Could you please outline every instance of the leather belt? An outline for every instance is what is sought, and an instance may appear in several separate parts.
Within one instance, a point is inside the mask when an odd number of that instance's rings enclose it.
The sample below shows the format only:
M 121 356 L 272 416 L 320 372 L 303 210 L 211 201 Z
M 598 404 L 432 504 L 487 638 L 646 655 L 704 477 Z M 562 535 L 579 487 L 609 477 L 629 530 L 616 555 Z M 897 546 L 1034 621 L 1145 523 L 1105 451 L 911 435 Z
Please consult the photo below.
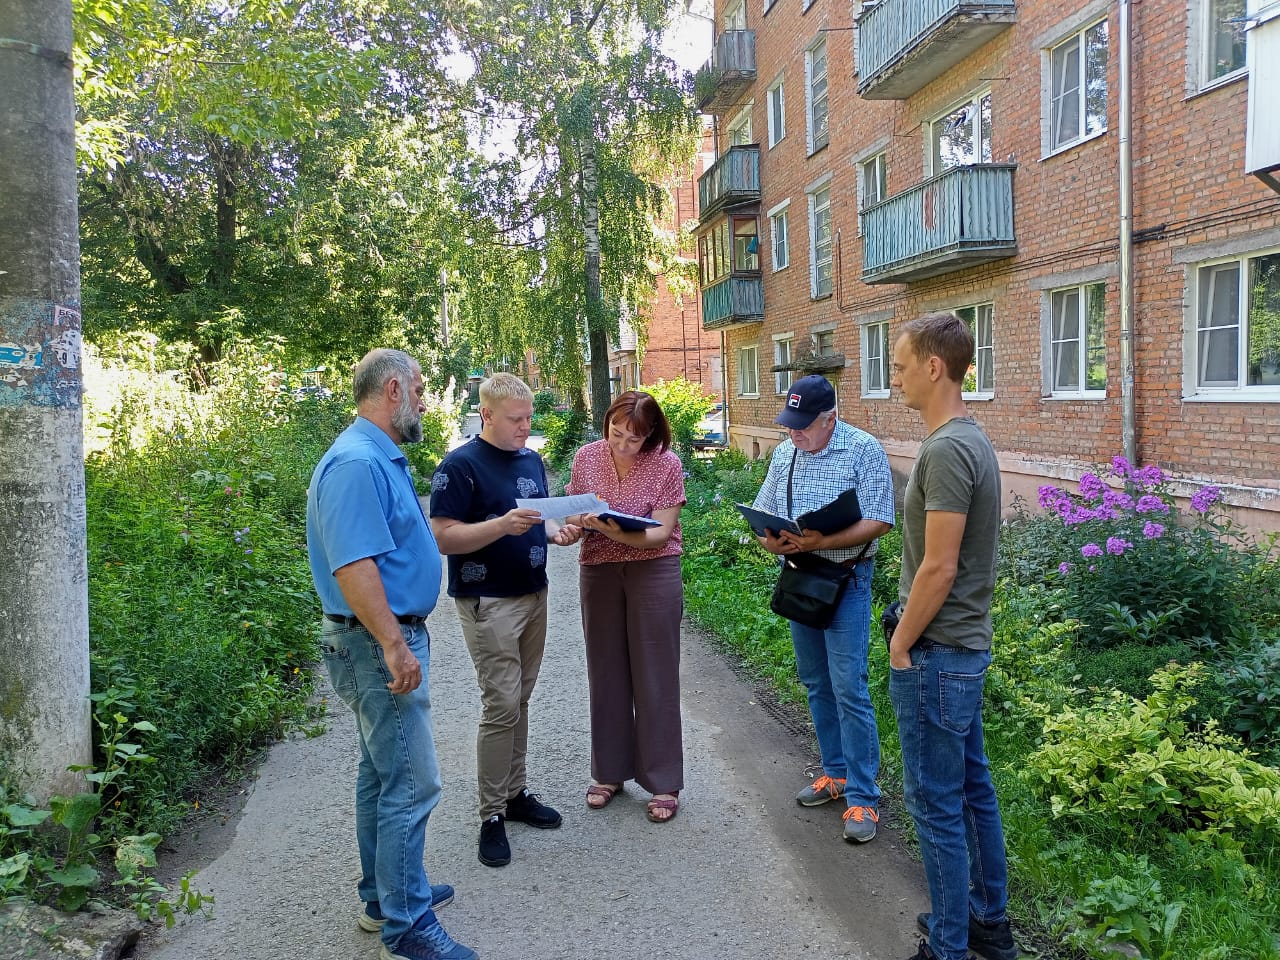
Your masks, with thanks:
M 874 559 L 874 554 L 873 556 L 863 557 L 853 557 L 840 562 L 840 566 L 847 568 L 854 567 L 865 560 L 870 560 Z
M 350 628 L 362 625 L 357 617 L 325 613 L 324 618 L 333 622 L 342 624 Z M 400 624 L 415 627 L 421 626 L 427 618 L 421 616 L 399 615 L 395 618 Z

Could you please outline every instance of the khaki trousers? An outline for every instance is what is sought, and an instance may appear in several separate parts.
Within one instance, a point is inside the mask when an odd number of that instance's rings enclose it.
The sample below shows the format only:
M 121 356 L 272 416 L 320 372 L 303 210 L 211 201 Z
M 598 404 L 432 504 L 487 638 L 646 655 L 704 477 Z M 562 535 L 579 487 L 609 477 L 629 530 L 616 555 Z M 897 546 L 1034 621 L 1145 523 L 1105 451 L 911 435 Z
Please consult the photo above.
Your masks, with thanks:
M 512 597 L 468 597 L 454 598 L 465 641 L 472 658 L 481 695 L 482 713 L 477 736 L 477 767 L 480 816 L 483 821 L 496 814 L 505 814 L 507 801 L 526 786 L 526 761 L 528 730 L 528 706 L 543 658 L 547 620 L 547 588 L 535 593 Z

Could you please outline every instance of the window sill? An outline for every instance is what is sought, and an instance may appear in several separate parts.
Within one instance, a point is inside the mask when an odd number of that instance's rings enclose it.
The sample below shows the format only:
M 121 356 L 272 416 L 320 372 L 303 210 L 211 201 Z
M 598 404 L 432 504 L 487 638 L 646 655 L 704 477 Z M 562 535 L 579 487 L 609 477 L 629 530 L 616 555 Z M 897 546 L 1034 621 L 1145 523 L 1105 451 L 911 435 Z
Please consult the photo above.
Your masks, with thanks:
M 870 392 L 865 392 L 861 394 L 861 399 L 868 400 L 886 400 L 891 398 L 891 391 L 872 391 Z
M 1095 391 L 1083 391 L 1056 393 L 1041 397 L 1042 402 L 1079 401 L 1100 401 L 1108 399 L 1105 391 Z
M 965 392 L 962 395 L 962 399 L 967 402 L 989 402 L 995 399 L 994 392 L 973 393 Z
M 829 141 L 815 146 L 811 146 L 807 154 L 807 158 L 812 158 L 824 150 L 829 146 Z
M 740 399 L 759 399 L 760 397 L 759 392 L 753 393 L 743 393 L 739 392 L 736 396 Z
M 1040 158 L 1042 162 L 1055 158 L 1071 151 L 1104 136 L 1110 131 L 1107 127 L 1101 130 L 1044 152 Z
M 834 294 L 830 292 L 817 294 L 811 294 L 811 302 L 816 302 L 831 299 Z
M 1248 78 L 1248 69 L 1245 67 L 1224 76 L 1205 83 L 1184 98 L 1184 103 L 1204 95 L 1209 94 L 1244 79 Z
M 784 134 L 771 142 L 768 143 L 768 149 L 772 150 L 786 138 L 785 132 Z
M 790 264 L 788 262 L 773 268 L 772 273 L 776 273 L 780 272 L 789 268 Z
M 1184 402 L 1232 403 L 1280 403 L 1280 386 L 1261 385 L 1242 388 L 1223 388 L 1216 390 L 1185 394 L 1182 398 Z

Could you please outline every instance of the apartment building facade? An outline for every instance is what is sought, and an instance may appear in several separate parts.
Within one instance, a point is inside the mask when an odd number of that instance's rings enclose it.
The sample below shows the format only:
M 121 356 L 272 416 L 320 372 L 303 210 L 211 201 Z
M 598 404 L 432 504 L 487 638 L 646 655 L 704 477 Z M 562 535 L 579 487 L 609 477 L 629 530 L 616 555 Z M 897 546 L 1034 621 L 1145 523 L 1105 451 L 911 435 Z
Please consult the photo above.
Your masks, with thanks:
M 1265 0 L 924 0 L 717 0 L 715 49 L 694 82 L 698 105 L 716 119 L 717 160 L 699 180 L 699 254 L 703 325 L 723 337 L 731 444 L 762 456 L 783 436 L 772 420 L 793 377 L 820 371 L 836 384 L 842 417 L 880 437 L 898 474 L 908 472 L 923 434 L 919 418 L 889 393 L 889 353 L 899 325 L 922 313 L 955 309 L 975 331 L 976 351 L 964 395 L 1000 453 L 1007 495 L 1033 496 L 1039 483 L 1066 481 L 1126 450 L 1189 481 L 1218 483 L 1229 503 L 1254 525 L 1280 529 L 1280 112 L 1280 5 Z

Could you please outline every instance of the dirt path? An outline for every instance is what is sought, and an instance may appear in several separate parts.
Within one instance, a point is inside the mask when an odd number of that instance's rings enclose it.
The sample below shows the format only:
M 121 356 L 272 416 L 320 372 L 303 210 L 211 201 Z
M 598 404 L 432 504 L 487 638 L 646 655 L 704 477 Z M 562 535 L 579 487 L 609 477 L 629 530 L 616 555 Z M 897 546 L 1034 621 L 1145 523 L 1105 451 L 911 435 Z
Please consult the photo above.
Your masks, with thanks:
M 858 848 L 840 841 L 841 813 L 835 805 L 805 810 L 792 801 L 811 759 L 809 743 L 763 709 L 752 686 L 737 678 L 703 636 L 686 627 L 682 668 L 687 779 L 679 817 L 667 826 L 644 820 L 644 794 L 633 785 L 605 811 L 589 811 L 582 800 L 589 773 L 585 675 L 577 594 L 576 549 L 551 548 L 551 615 L 546 658 L 531 709 L 531 788 L 564 813 L 564 827 L 553 832 L 509 825 L 514 862 L 497 871 L 478 863 L 474 762 L 478 693 L 451 599 L 443 597 L 429 624 L 432 639 L 431 692 L 445 794 L 428 827 L 426 858 L 432 880 L 455 884 L 459 898 L 440 912 L 447 930 L 486 960 L 585 960 L 660 957 L 676 960 L 758 960 L 799 957 L 894 960 L 914 953 L 913 917 L 928 905 L 920 872 L 889 823 L 873 843 Z M 177 861 L 204 862 L 195 885 L 217 897 L 214 920 L 189 919 L 170 931 L 154 931 L 138 945 L 136 956 L 145 960 L 373 960 L 378 938 L 358 931 L 352 797 L 357 750 L 350 712 L 332 699 L 328 732 L 314 739 L 292 739 L 272 749 L 237 820 L 178 842 Z

